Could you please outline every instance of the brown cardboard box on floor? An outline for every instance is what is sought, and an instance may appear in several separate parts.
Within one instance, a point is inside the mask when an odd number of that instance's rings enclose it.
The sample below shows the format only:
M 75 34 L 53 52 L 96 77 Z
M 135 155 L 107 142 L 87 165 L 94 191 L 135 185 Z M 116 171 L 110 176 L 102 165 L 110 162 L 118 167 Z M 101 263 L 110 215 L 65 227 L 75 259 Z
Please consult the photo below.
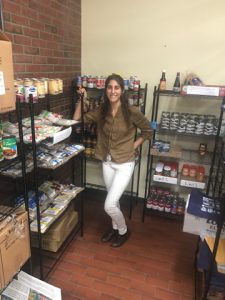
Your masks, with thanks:
M 54 252 L 57 252 L 58 250 L 69 235 L 78 223 L 78 214 L 74 209 L 72 205 L 68 207 L 64 214 L 57 220 L 55 222 L 50 228 L 47 232 L 42 235 L 42 247 L 45 251 L 46 250 Z M 31 236 L 32 246 L 37 247 L 38 245 L 37 234 L 33 232 Z
M 13 60 L 12 55 L 12 45 L 11 43 L 5 34 L 0 30 L 0 113 L 2 113 L 10 111 L 15 110 L 15 100 L 16 98 L 14 86 Z
M 13 278 L 29 258 L 31 254 L 30 253 L 30 243 L 28 225 L 28 219 L 27 212 L 24 212 L 17 215 L 14 220 L 12 220 L 5 226 L 3 228 L 0 232 L 0 289 L 4 288 Z

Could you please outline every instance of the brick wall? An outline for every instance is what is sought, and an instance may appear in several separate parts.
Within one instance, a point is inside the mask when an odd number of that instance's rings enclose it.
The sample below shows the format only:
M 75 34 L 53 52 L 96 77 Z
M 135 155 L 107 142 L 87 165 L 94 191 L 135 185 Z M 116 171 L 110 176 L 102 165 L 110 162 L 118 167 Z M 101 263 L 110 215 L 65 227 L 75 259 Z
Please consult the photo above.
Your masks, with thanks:
M 66 0 L 62 1 L 58 0 L 3 0 L 3 21 L 5 33 L 9 36 L 13 46 L 13 57 L 15 78 L 33 77 L 62 78 L 64 83 L 64 90 L 70 93 L 71 81 L 76 75 L 81 73 L 81 0 Z M 55 110 L 68 113 L 67 109 L 72 98 L 68 95 L 67 100 L 63 100 L 62 107 L 58 106 Z
M 15 78 L 23 78 L 27 77 L 36 78 L 42 77 L 53 78 L 62 78 L 64 85 L 64 94 L 56 96 L 51 102 L 51 110 L 62 114 L 66 117 L 71 116 L 72 108 L 71 83 L 73 78 L 77 75 L 81 73 L 81 0 L 2 0 L 3 8 L 3 26 L 5 31 L 12 43 Z M 10 188 L 5 190 L 5 180 L 11 180 L 0 176 L 0 195 L 6 200 L 14 198 L 21 188 L 20 182 L 9 184 Z M 14 112 L 9 114 L 1 115 L 1 119 L 8 119 L 12 121 L 16 121 L 16 117 Z M 68 170 L 59 170 L 66 180 L 69 172 L 69 167 Z M 41 100 L 36 108 L 40 109 L 42 102 Z M 30 113 L 25 111 L 25 115 Z M 42 108 L 46 109 L 46 105 Z

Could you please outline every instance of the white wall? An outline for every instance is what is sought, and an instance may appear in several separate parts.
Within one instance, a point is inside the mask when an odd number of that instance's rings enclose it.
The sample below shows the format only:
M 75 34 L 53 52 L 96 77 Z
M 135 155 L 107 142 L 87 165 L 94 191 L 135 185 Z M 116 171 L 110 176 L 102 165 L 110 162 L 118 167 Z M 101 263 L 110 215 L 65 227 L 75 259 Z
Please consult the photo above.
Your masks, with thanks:
M 148 93 L 146 114 L 150 117 L 153 87 L 158 84 L 162 69 L 166 69 L 167 87 L 172 88 L 176 72 L 180 71 L 183 78 L 187 72 L 196 72 L 206 84 L 225 84 L 225 0 L 219 0 L 173 0 L 169 1 L 165 0 L 115 0 L 111 1 L 103 0 L 82 0 L 82 74 L 101 75 L 108 75 L 113 72 L 119 73 L 123 76 L 137 75 L 143 83 L 148 82 Z M 215 102 L 206 107 L 210 114 L 215 107 Z M 205 110 L 206 102 L 202 102 L 201 106 L 197 105 L 197 109 Z M 184 107 L 189 107 L 189 103 L 183 103 Z M 141 184 L 141 194 L 143 194 L 143 184 Z

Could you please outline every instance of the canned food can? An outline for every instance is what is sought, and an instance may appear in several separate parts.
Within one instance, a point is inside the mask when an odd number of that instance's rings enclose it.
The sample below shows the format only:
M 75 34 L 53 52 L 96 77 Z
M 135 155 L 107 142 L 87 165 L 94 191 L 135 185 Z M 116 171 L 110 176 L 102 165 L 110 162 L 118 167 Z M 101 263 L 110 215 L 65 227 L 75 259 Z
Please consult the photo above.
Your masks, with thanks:
M 24 87 L 24 85 L 19 82 L 20 81 L 14 80 L 14 85 L 15 93 L 18 100 L 19 98 L 19 100 L 22 104 L 25 100 Z
M 82 80 L 82 85 L 83 87 L 87 87 L 87 76 L 85 75 L 83 75 Z
M 133 105 L 138 105 L 138 95 L 134 94 L 133 97 Z
M 101 82 L 101 88 L 104 89 L 105 85 L 105 77 L 101 76 L 101 80 L 100 78 Z
M 50 96 L 51 95 L 57 95 L 59 93 L 58 86 L 58 81 L 57 83 L 56 79 L 50 79 L 48 82 L 48 87 Z
M 23 85 L 26 86 L 32 86 L 33 84 L 33 80 L 29 78 L 25 78 L 23 82 Z
M 135 79 L 134 80 L 134 76 L 130 76 L 129 85 L 129 89 L 133 90 L 133 83 Z
M 19 85 L 23 85 L 24 81 L 23 79 L 19 78 L 17 78 L 14 82 L 18 84 Z
M 46 78 L 43 77 L 39 79 L 44 82 L 44 85 L 45 95 L 47 95 L 49 91 L 48 90 L 48 78 Z
M 33 99 L 33 102 L 36 103 L 38 98 L 37 95 L 37 87 L 35 86 L 24 86 L 25 94 L 25 102 L 28 103 L 29 103 L 29 95 L 32 95 Z
M 81 87 L 82 85 L 82 80 L 81 76 L 77 76 L 76 79 L 76 83 L 77 87 Z
M 40 98 L 44 98 L 45 96 L 45 90 L 44 81 L 38 80 L 37 79 L 34 83 L 35 87 L 36 85 L 37 91 L 37 97 Z
M 134 80 L 133 83 L 133 91 L 138 91 L 139 89 L 140 84 L 140 80 Z
M 90 88 L 94 88 L 94 78 L 93 80 L 92 76 L 88 76 L 87 81 L 87 87 Z
M 96 88 L 99 89 L 103 88 L 102 87 L 102 83 L 101 78 L 100 76 L 96 76 L 95 80 L 96 84 Z
M 124 89 L 127 90 L 129 89 L 129 80 L 128 79 L 124 79 Z
M 128 101 L 130 105 L 134 105 L 134 100 L 132 95 L 130 95 L 128 99 Z
M 14 136 L 6 136 L 8 137 L 3 137 L 2 145 L 3 151 L 3 155 L 5 159 L 12 159 L 16 157 L 17 157 L 17 144 L 16 137 Z
M 58 84 L 58 93 L 63 93 L 63 80 L 59 78 L 56 79 L 56 80 Z

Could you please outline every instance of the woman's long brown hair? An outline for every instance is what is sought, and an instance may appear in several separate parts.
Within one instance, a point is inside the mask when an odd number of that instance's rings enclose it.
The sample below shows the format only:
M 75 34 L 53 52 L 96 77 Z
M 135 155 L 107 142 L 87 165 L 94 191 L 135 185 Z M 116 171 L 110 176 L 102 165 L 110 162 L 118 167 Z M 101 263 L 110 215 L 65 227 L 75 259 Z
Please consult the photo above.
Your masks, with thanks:
M 130 115 L 128 99 L 127 98 L 124 87 L 124 81 L 122 77 L 120 75 L 116 74 L 111 74 L 113 75 L 108 76 L 105 82 L 104 99 L 104 101 L 101 107 L 101 113 L 100 128 L 102 128 L 105 122 L 107 116 L 110 112 L 111 107 L 110 106 L 110 102 L 107 96 L 106 91 L 108 85 L 111 80 L 115 80 L 119 85 L 120 86 L 122 91 L 121 98 L 121 105 L 122 113 L 126 123 L 127 127 L 129 126 L 130 122 Z

